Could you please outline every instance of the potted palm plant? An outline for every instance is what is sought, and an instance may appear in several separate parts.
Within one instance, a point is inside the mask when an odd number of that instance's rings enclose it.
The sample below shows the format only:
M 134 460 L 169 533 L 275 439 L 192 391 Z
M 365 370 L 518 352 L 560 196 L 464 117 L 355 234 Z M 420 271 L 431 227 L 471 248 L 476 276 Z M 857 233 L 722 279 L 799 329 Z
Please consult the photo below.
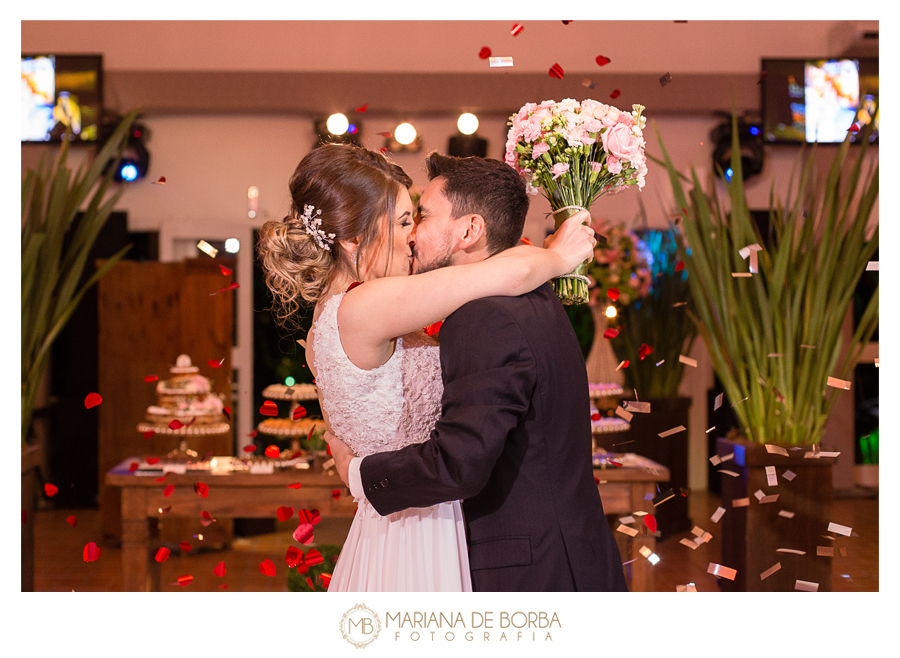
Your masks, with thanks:
M 30 518 L 36 493 L 36 470 L 40 462 L 40 446 L 30 440 L 34 409 L 52 345 L 80 302 L 86 290 L 104 275 L 130 249 L 129 245 L 109 259 L 79 288 L 79 284 L 91 248 L 122 193 L 123 187 L 107 196 L 116 168 L 111 162 L 121 157 L 131 125 L 138 114 L 136 110 L 125 116 L 93 159 L 84 162 L 77 172 L 68 167 L 68 131 L 53 163 L 48 167 L 41 161 L 36 169 L 25 171 L 22 181 L 21 219 L 21 396 L 22 486 L 23 516 L 22 549 L 22 590 L 33 590 L 33 522 Z M 64 251 L 64 238 L 82 207 L 81 217 Z
M 670 472 L 670 481 L 676 495 L 659 508 L 656 514 L 658 530 L 663 538 L 688 530 L 693 527 L 688 512 L 688 443 L 690 431 L 689 412 L 692 398 L 679 396 L 679 388 L 683 378 L 685 365 L 679 357 L 689 354 L 698 334 L 697 328 L 688 313 L 693 304 L 687 273 L 679 256 L 675 231 L 645 230 L 636 244 L 646 253 L 650 278 L 648 293 L 630 304 L 617 309 L 617 314 L 608 322 L 620 332 L 610 343 L 618 362 L 628 366 L 621 369 L 627 399 L 633 398 L 634 390 L 642 402 L 649 402 L 651 413 L 634 413 L 628 433 L 611 437 L 617 443 L 627 442 L 628 449 L 666 466 Z M 661 439 L 658 434 L 680 425 L 687 430 Z
M 848 169 L 849 136 L 837 150 L 824 184 L 814 184 L 814 146 L 802 167 L 799 182 L 792 174 L 789 197 L 783 201 L 770 192 L 769 219 L 775 233 L 767 244 L 751 216 L 744 192 L 736 114 L 732 116 L 732 178 L 727 184 L 730 212 L 720 205 L 713 185 L 705 194 L 694 170 L 689 180 L 677 172 L 660 139 L 663 158 L 681 214 L 678 254 L 686 265 L 695 311 L 690 312 L 708 349 L 713 367 L 741 424 L 734 436 L 718 440 L 717 457 L 722 460 L 722 565 L 737 572 L 720 581 L 725 590 L 788 591 L 814 585 L 820 590 L 831 590 L 831 553 L 837 554 L 840 537 L 822 541 L 831 526 L 831 460 L 818 450 L 828 415 L 847 382 L 878 322 L 878 288 L 873 294 L 845 351 L 841 327 L 858 281 L 878 245 L 878 227 L 867 237 L 867 226 L 878 191 L 878 169 L 862 172 L 871 128 L 861 129 L 857 157 Z M 682 179 L 693 184 L 687 193 Z

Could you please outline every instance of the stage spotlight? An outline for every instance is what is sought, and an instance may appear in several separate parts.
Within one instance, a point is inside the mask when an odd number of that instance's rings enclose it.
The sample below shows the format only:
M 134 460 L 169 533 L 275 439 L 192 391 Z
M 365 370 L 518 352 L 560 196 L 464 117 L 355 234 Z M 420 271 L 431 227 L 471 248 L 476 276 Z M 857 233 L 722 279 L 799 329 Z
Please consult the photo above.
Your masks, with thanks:
M 122 183 L 133 182 L 142 178 L 147 174 L 150 156 L 143 142 L 149 138 L 149 133 L 143 125 L 133 124 L 120 160 L 114 176 L 114 181 Z
M 326 127 L 331 134 L 338 136 L 342 135 L 347 132 L 350 124 L 346 116 L 340 113 L 334 113 L 326 120 Z
M 462 113 L 458 119 L 457 126 L 459 131 L 464 135 L 471 135 L 475 133 L 479 125 L 479 121 L 475 115 L 470 113 Z
M 747 180 L 761 173 L 764 163 L 765 153 L 759 127 L 743 118 L 738 118 L 738 134 L 740 150 L 740 157 L 743 180 Z M 727 182 L 731 182 L 734 172 L 731 166 L 732 144 L 732 123 L 730 118 L 712 131 L 711 136 L 716 145 L 713 154 L 713 162 L 717 175 L 721 172 Z
M 397 126 L 394 131 L 394 138 L 400 145 L 408 146 L 417 140 L 417 130 L 409 123 L 404 122 Z

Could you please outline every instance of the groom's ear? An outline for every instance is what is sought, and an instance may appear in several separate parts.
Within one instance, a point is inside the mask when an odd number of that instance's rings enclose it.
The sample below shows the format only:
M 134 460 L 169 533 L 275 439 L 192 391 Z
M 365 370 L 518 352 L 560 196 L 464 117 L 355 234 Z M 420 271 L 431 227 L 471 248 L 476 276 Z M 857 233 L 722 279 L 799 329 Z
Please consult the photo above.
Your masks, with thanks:
M 458 244 L 460 250 L 467 250 L 477 245 L 482 239 L 486 239 L 486 228 L 484 218 L 479 214 L 471 214 L 463 217 L 464 226 L 465 230 Z

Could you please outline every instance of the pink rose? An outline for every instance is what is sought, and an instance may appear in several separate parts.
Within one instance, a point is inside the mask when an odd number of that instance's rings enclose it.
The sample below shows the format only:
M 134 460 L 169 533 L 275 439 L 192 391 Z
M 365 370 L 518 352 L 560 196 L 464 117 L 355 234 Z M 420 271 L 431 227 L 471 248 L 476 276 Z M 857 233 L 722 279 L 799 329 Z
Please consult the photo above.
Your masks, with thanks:
M 543 154 L 549 151 L 551 147 L 544 142 L 536 142 L 533 147 L 532 156 L 533 159 L 537 159 Z
M 540 122 L 532 119 L 527 122 L 524 126 L 522 134 L 526 142 L 532 142 L 540 137 L 542 133 L 541 125 Z
M 630 114 L 622 112 L 618 117 L 616 123 L 619 124 L 624 124 L 630 127 L 634 126 L 634 119 Z
M 615 157 L 619 160 L 625 160 L 630 161 L 640 153 L 640 139 L 631 133 L 631 129 L 624 124 L 619 123 L 615 125 L 602 134 L 602 143 L 607 153 Z
M 620 161 L 613 155 L 609 155 L 607 159 L 607 167 L 610 173 L 614 175 L 621 173 L 622 169 L 622 165 Z
M 603 126 L 602 122 L 594 118 L 590 118 L 583 123 L 583 128 L 589 132 L 595 133 L 600 131 Z
M 602 166 L 600 163 L 596 162 L 591 162 L 591 168 L 593 172 L 599 172 L 602 170 Z
M 604 126 L 611 126 L 615 125 L 621 113 L 621 111 L 616 108 L 610 106 L 604 116 L 599 117 Z
M 564 173 L 568 172 L 569 168 L 569 163 L 557 163 L 552 166 L 551 171 L 554 175 L 553 178 L 554 180 Z

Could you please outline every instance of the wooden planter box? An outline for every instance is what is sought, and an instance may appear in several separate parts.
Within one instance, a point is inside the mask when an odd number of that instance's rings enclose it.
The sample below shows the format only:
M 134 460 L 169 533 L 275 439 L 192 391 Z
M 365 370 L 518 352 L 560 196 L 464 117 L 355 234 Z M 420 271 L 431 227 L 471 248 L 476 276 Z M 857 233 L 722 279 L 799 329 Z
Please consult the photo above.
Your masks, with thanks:
M 670 481 L 667 486 L 673 489 L 675 496 L 662 504 L 653 512 L 657 520 L 657 528 L 662 539 L 690 530 L 693 525 L 688 513 L 688 498 L 680 494 L 680 489 L 688 489 L 688 466 L 689 410 L 692 398 L 680 397 L 669 399 L 644 399 L 651 404 L 651 414 L 635 413 L 630 421 L 631 427 L 627 432 L 600 435 L 597 439 L 599 446 L 610 452 L 633 452 L 669 468 Z M 688 430 L 661 439 L 659 434 L 680 425 Z
M 22 526 L 21 539 L 21 592 L 34 591 L 34 537 L 35 515 L 35 501 L 38 494 L 38 479 L 37 475 L 41 460 L 41 450 L 39 446 L 30 446 L 22 451 L 21 466 L 21 501 L 25 522 Z
M 719 468 L 737 473 L 737 477 L 720 473 L 722 490 L 721 505 L 726 511 L 719 522 L 721 530 L 721 565 L 737 570 L 734 581 L 720 577 L 720 588 L 724 591 L 752 591 L 757 592 L 796 591 L 796 580 L 818 583 L 818 591 L 831 591 L 832 560 L 836 558 L 817 555 L 817 546 L 825 546 L 834 549 L 834 543 L 826 538 L 831 516 L 833 458 L 804 458 L 812 447 L 804 446 L 799 451 L 787 448 L 788 456 L 767 452 L 764 445 L 721 438 L 717 440 L 717 455 L 722 457 L 734 452 L 734 458 L 720 464 Z M 775 466 L 777 486 L 768 486 L 766 466 Z M 766 495 L 779 494 L 775 502 L 761 503 L 755 493 L 760 490 Z M 760 576 L 779 562 L 782 568 L 763 580 Z M 733 500 L 749 499 L 749 505 L 734 507 Z M 804 550 L 804 555 L 780 552 L 776 549 Z M 788 469 L 797 475 L 791 481 L 783 477 Z M 793 514 L 790 518 L 780 515 L 781 510 Z

